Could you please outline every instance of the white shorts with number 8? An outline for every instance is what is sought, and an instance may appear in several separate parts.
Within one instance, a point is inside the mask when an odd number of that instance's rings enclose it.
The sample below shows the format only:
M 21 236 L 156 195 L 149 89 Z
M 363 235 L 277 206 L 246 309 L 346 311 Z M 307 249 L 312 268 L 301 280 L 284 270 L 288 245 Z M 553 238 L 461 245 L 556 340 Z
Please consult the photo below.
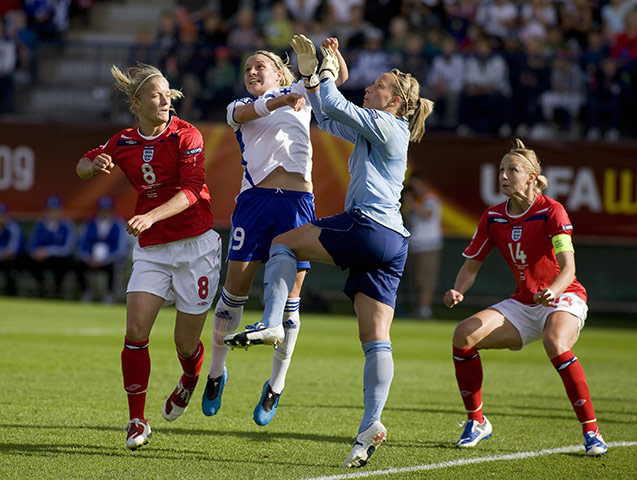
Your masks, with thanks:
M 174 303 L 178 311 L 196 315 L 207 311 L 212 305 L 219 283 L 221 263 L 221 238 L 213 229 L 201 235 L 165 244 L 141 248 L 139 244 L 135 245 L 133 253 L 133 266 L 126 292 L 147 292 L 165 299 L 165 306 Z

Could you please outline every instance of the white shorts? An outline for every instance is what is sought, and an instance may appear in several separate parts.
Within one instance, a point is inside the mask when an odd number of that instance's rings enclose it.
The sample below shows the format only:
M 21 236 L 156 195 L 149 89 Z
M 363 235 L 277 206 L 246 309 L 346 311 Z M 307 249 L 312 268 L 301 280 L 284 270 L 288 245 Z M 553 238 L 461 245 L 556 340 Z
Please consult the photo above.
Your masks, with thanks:
M 165 299 L 165 306 L 174 303 L 178 311 L 196 315 L 207 311 L 211 306 L 217 291 L 220 276 L 221 260 L 221 238 L 213 229 L 201 235 L 173 242 L 143 248 L 136 244 L 133 251 L 133 266 L 126 292 L 147 292 Z
M 526 305 L 516 300 L 510 298 L 502 301 L 489 307 L 498 311 L 508 320 L 509 320 L 518 331 L 522 340 L 522 346 L 520 349 L 530 343 L 542 339 L 544 329 L 548 316 L 552 313 L 558 311 L 568 312 L 577 318 L 578 324 L 578 334 L 584 326 L 588 308 L 585 302 L 580 297 L 573 293 L 564 293 L 557 298 L 558 307 L 546 307 L 540 304 L 532 305 Z

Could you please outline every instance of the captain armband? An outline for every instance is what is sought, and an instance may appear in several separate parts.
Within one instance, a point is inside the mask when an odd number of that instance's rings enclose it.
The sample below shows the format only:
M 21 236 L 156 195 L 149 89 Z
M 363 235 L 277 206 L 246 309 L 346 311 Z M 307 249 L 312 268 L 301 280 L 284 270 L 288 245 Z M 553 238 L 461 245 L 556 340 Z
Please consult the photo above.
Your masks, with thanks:
M 268 109 L 266 103 L 266 99 L 263 97 L 261 97 L 254 101 L 254 107 L 255 111 L 259 117 L 265 117 L 271 115 L 273 112 Z
M 552 242 L 555 254 L 557 254 L 561 252 L 566 251 L 574 252 L 574 248 L 572 242 L 571 236 L 566 234 L 560 234 L 552 237 Z

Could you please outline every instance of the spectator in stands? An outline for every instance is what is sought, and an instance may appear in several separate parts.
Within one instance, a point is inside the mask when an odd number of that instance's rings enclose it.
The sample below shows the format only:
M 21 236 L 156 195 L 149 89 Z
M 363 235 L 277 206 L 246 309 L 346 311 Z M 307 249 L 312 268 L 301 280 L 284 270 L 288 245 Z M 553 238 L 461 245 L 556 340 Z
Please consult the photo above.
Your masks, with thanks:
M 463 57 L 457 52 L 457 43 L 454 37 L 447 34 L 443 40 L 441 53 L 434 58 L 427 80 L 428 97 L 437 103 L 432 120 L 435 120 L 435 124 L 448 131 L 453 131 L 458 125 L 458 114 L 460 98 L 464 84 L 465 62 Z
M 69 20 L 69 13 L 70 1 L 66 0 L 23 0 L 23 9 L 27 14 L 29 21 L 40 38 L 52 40 L 58 38 L 68 28 Z
M 271 18 L 263 25 L 262 30 L 267 48 L 272 51 L 280 55 L 287 51 L 289 46 L 289 42 L 294 32 L 294 25 L 289 16 L 286 7 L 280 0 L 271 5 Z
M 235 98 L 236 90 L 237 69 L 232 61 L 229 49 L 224 46 L 220 46 L 215 49 L 213 63 L 207 68 L 204 77 L 202 88 L 197 107 L 202 113 L 202 118 L 212 119 L 218 108 L 225 107 L 228 103 L 228 98 Z
M 548 28 L 556 26 L 558 21 L 557 12 L 551 1 L 547 0 L 531 0 L 530 2 L 526 2 L 521 6 L 520 15 L 520 27 L 518 35 L 524 44 L 533 38 L 546 39 Z
M 444 11 L 447 20 L 446 25 L 447 32 L 453 35 L 457 41 L 465 37 L 469 25 L 475 24 L 475 19 L 479 4 L 478 0 L 460 0 L 455 2 L 443 2 Z
M 507 65 L 500 53 L 494 53 L 487 38 L 481 38 L 476 42 L 473 55 L 469 56 L 466 61 L 465 85 L 460 105 L 460 120 L 461 124 L 458 128 L 458 133 L 466 134 L 472 131 L 480 133 L 509 135 L 511 122 L 510 105 L 511 90 Z
M 17 46 L 14 39 L 5 34 L 4 22 L 2 17 L 0 17 L 0 108 L 0 114 L 13 111 L 14 81 L 14 75 L 17 64 Z
M 73 255 L 76 244 L 76 233 L 75 226 L 71 220 L 64 216 L 62 199 L 55 195 L 47 197 L 44 218 L 36 223 L 28 247 L 28 253 L 30 257 L 31 269 L 37 283 L 37 295 L 43 297 L 51 290 L 53 297 L 59 297 L 61 293 L 62 282 L 66 274 L 74 269 L 74 262 Z M 46 272 L 52 272 L 54 282 L 49 290 L 46 284 Z
M 410 286 L 410 302 L 413 312 L 417 318 L 428 319 L 434 317 L 431 307 L 438 282 L 439 270 L 443 244 L 442 223 L 442 206 L 440 200 L 422 174 L 415 172 L 409 178 L 408 186 L 403 193 L 403 210 L 406 226 L 410 233 L 406 271 Z
M 328 15 L 328 24 L 335 26 L 345 26 L 353 22 L 352 13 L 353 13 L 352 6 L 362 6 L 364 10 L 364 0 L 326 0 Z M 341 43 L 345 45 L 344 39 L 341 39 Z
M 637 0 L 611 0 L 601 7 L 602 30 L 605 38 L 611 45 L 619 35 L 625 31 L 625 19 L 630 10 L 634 9 L 637 5 Z
M 253 8 L 248 6 L 243 6 L 238 11 L 233 22 L 232 22 L 227 40 L 227 46 L 233 55 L 240 59 L 244 53 L 257 50 L 263 45 L 263 41 L 255 25 L 255 12 Z
M 593 27 L 594 12 L 593 11 L 593 3 L 588 0 L 566 0 L 561 3 L 559 15 L 561 20 L 561 29 L 567 41 L 574 40 L 580 49 L 585 48 L 588 34 Z
M 364 2 L 365 6 L 365 20 L 372 24 L 376 28 L 381 30 L 385 37 L 388 33 L 388 29 L 392 19 L 400 15 L 401 13 L 401 1 L 395 0 L 367 0 Z
M 596 70 L 594 76 L 588 76 L 587 87 L 586 116 L 587 140 L 599 140 L 603 132 L 606 141 L 615 141 L 619 140 L 622 105 L 627 102 L 626 87 L 632 85 L 626 85 L 624 78 L 629 76 L 624 75 L 625 72 L 620 69 L 619 60 L 609 57 L 603 59 L 600 64 L 600 68 Z
M 15 219 L 11 218 L 8 206 L 4 203 L 0 203 L 0 274 L 4 276 L 6 294 L 14 297 L 17 293 L 17 278 L 20 271 L 23 267 L 24 238 L 21 226 Z
M 402 59 L 399 64 L 401 67 L 401 71 L 406 71 L 413 72 L 414 77 L 420 81 L 422 79 L 424 85 L 426 76 L 427 69 L 429 64 L 425 55 L 425 43 L 426 41 L 424 35 L 418 31 L 413 31 L 408 34 L 406 41 L 404 50 L 402 53 Z
M 501 41 L 513 35 L 514 29 L 517 25 L 518 15 L 518 9 L 514 2 L 510 0 L 491 0 L 480 3 L 476 13 L 475 21 L 480 25 L 487 35 L 496 38 Z
M 28 20 L 26 14 L 23 10 L 12 10 L 5 15 L 5 23 L 6 35 L 15 42 L 17 49 L 17 64 L 14 79 L 17 84 L 23 85 L 30 84 L 34 78 L 36 73 L 36 62 L 39 45 L 39 41 L 37 33 L 28 26 Z
M 99 198 L 97 205 L 97 214 L 87 223 L 78 245 L 77 253 L 81 270 L 83 291 L 82 296 L 82 301 L 92 301 L 96 299 L 98 291 L 97 284 L 97 276 L 100 272 L 107 276 L 107 288 L 101 298 L 106 304 L 117 300 L 120 293 L 121 270 L 129 253 L 129 244 L 125 221 L 114 212 L 115 202 L 113 197 L 107 195 Z
M 379 30 L 369 30 L 366 34 L 363 48 L 357 52 L 354 58 L 350 61 L 352 66 L 349 71 L 350 77 L 348 81 L 343 87 L 348 99 L 354 103 L 362 103 L 362 98 L 365 92 L 360 90 L 366 85 L 372 84 L 379 75 L 391 69 L 390 56 L 383 48 L 382 39 L 382 32 Z
M 625 26 L 625 30 L 617 36 L 615 42 L 611 45 L 610 54 L 612 57 L 621 59 L 628 62 L 637 60 L 637 11 L 633 10 L 626 15 Z
M 214 49 L 225 44 L 228 34 L 226 26 L 221 16 L 217 13 L 211 12 L 204 17 L 201 23 L 200 32 L 199 43 L 204 45 L 204 48 L 210 48 Z
M 344 46 L 351 51 L 363 48 L 366 40 L 371 35 L 375 35 L 382 38 L 382 32 L 374 27 L 371 23 L 365 20 L 365 9 L 364 4 L 355 3 L 350 6 L 349 20 L 345 23 L 330 24 L 336 31 Z
M 552 123 L 553 127 L 576 136 L 577 132 L 573 129 L 578 126 L 572 121 L 578 119 L 585 98 L 583 76 L 580 66 L 568 53 L 563 51 L 557 53 L 552 62 L 551 68 L 550 89 L 542 94 L 540 99 L 543 115 L 545 120 Z
M 389 34 L 385 41 L 385 49 L 392 54 L 402 54 L 406 47 L 410 32 L 409 23 L 406 17 L 401 15 L 394 17 L 389 20 Z
M 284 0 L 284 3 L 288 11 L 290 16 L 294 22 L 300 22 L 301 24 L 306 26 L 314 21 L 321 13 L 322 0 Z
M 513 91 L 513 100 L 515 116 L 514 125 L 519 136 L 527 136 L 543 119 L 540 104 L 540 96 L 550 88 L 550 64 L 544 41 L 538 38 L 531 38 L 525 45 L 525 51 L 519 67 L 515 83 L 516 87 Z
M 153 43 L 153 49 L 160 65 L 164 67 L 168 58 L 177 48 L 179 44 L 178 31 L 178 27 L 175 12 L 166 9 L 160 16 L 156 34 Z

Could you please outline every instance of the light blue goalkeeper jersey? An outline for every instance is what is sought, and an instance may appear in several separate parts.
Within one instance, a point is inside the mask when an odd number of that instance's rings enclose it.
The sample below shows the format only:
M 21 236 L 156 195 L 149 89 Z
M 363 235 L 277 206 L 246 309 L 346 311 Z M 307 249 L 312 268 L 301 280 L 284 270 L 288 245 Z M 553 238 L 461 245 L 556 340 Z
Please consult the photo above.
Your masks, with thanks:
M 345 201 L 345 211 L 350 212 L 356 208 L 364 214 L 380 224 L 406 237 L 410 234 L 405 228 L 400 211 L 400 198 L 407 166 L 407 153 L 410 134 L 407 121 L 384 111 L 361 108 L 346 100 L 336 87 L 333 80 L 325 80 L 321 82 L 319 91 L 308 95 L 320 128 L 355 145 L 348 162 L 350 180 Z

